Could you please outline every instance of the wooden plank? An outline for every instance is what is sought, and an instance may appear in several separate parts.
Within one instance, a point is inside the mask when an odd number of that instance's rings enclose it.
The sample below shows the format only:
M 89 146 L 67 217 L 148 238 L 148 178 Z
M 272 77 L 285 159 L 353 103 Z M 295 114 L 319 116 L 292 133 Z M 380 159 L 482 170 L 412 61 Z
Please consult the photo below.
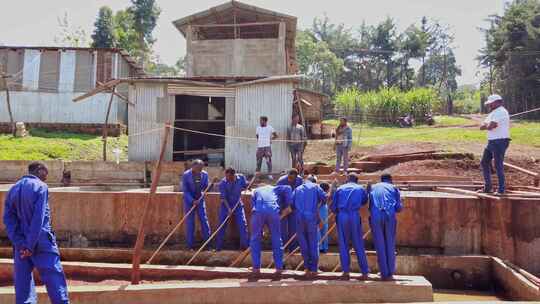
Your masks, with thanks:
M 169 122 L 165 126 L 165 130 L 162 138 L 162 142 L 160 154 L 158 162 L 157 161 L 149 193 L 143 209 L 142 217 L 132 258 L 132 265 L 131 284 L 139 284 L 140 280 L 140 263 L 142 251 L 144 244 L 146 226 L 147 226 L 150 219 L 149 215 L 149 211 L 152 201 L 152 199 L 157 190 L 158 185 L 161 174 L 162 163 L 166 149 L 168 139 L 170 132 Z
M 114 86 L 111 91 L 110 99 L 109 101 L 105 119 L 104 125 L 102 129 L 102 134 L 103 146 L 102 155 L 103 161 L 107 161 L 107 145 L 108 127 L 108 123 L 111 109 L 114 98 L 114 94 L 116 89 L 116 86 Z
M 455 188 L 449 187 L 437 187 L 437 191 L 449 193 L 460 194 L 475 196 L 479 198 L 489 199 L 496 200 L 501 200 L 501 198 L 496 196 L 485 194 L 487 193 L 480 193 L 472 191 Z
M 193 155 L 200 154 L 219 153 L 224 153 L 225 149 L 205 149 L 203 150 L 188 150 L 178 151 L 174 151 L 173 154 L 178 154 Z
M 206 24 L 194 25 L 196 24 L 191 25 L 191 27 L 196 28 L 206 28 L 227 27 L 240 27 L 255 26 L 274 25 L 278 25 L 281 23 L 276 21 L 277 22 L 258 22 L 231 24 Z
M 12 135 L 15 136 L 16 134 L 16 127 L 13 116 L 10 101 L 10 92 L 8 87 L 7 80 L 6 80 L 8 76 L 4 74 L 1 75 L 1 76 L 3 84 L 5 90 L 7 107 L 9 116 L 10 118 L 10 122 L 12 130 Z

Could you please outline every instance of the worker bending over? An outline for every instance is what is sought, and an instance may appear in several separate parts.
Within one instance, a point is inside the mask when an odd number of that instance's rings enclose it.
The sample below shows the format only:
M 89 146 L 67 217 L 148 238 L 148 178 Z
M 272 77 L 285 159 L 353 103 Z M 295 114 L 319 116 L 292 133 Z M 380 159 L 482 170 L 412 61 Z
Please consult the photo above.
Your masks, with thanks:
M 327 234 L 329 227 L 328 218 L 329 214 L 328 203 L 328 198 L 324 198 L 326 199 L 321 200 L 319 206 L 319 220 L 320 218 L 318 237 L 320 244 L 319 247 L 320 253 L 327 253 L 329 248 L 329 237 L 327 237 L 321 242 L 320 242 L 321 238 Z M 327 183 L 321 183 L 320 186 L 322 190 L 326 193 L 328 197 L 331 197 L 330 190 L 330 185 Z
M 35 290 L 35 284 L 32 272 L 34 268 L 38 270 L 41 280 L 45 284 L 51 304 L 69 303 L 66 279 L 60 261 L 59 249 L 56 243 L 56 238 L 51 227 L 50 211 L 48 201 L 48 186 L 44 183 L 48 175 L 48 168 L 41 162 L 32 162 L 28 168 L 28 175 L 22 177 L 9 191 L 6 198 L 3 218 L 8 236 L 13 246 L 15 293 L 15 303 L 37 303 L 37 296 Z
M 182 186 L 184 206 L 184 212 L 185 214 L 196 204 L 195 210 L 188 217 L 186 221 L 186 241 L 188 249 L 193 249 L 195 224 L 195 214 L 197 214 L 199 219 L 204 240 L 205 241 L 209 238 L 211 233 L 207 215 L 205 202 L 203 194 L 204 190 L 208 187 L 209 182 L 208 173 L 203 170 L 204 164 L 203 160 L 195 160 L 192 165 L 191 169 L 185 171 L 182 177 Z
M 336 219 L 337 225 L 341 267 L 343 272 L 343 279 L 349 279 L 350 275 L 350 255 L 349 250 L 351 241 L 356 254 L 360 269 L 363 275 L 361 279 L 366 279 L 369 272 L 367 260 L 364 247 L 362 225 L 359 212 L 360 208 L 367 203 L 368 196 L 363 187 L 357 184 L 358 178 L 356 174 L 352 173 L 347 176 L 347 183 L 339 187 L 333 195 L 333 201 L 330 208 L 336 215 Z
M 395 272 L 395 239 L 397 222 L 396 217 L 396 213 L 401 211 L 402 207 L 399 189 L 392 184 L 392 178 L 390 174 L 383 174 L 381 177 L 381 182 L 373 185 L 369 191 L 370 205 L 369 204 L 370 216 L 370 223 L 375 249 L 377 253 L 377 258 L 382 280 L 393 280 L 393 276 Z
M 295 215 L 297 232 L 297 237 L 306 270 L 306 276 L 313 276 L 317 274 L 318 270 L 319 252 L 318 243 L 319 239 L 318 234 L 319 214 L 319 203 L 326 200 L 327 196 L 320 186 L 316 184 L 316 176 L 310 175 L 304 184 L 299 186 L 293 193 L 292 206 Z
M 245 250 L 248 246 L 248 240 L 247 223 L 243 204 L 241 201 L 241 197 L 242 191 L 246 189 L 248 185 L 244 176 L 236 173 L 235 169 L 230 167 L 225 170 L 225 176 L 220 182 L 219 187 L 221 202 L 219 217 L 219 226 L 224 222 L 227 217 L 233 210 L 237 203 L 241 204 L 234 210 L 233 215 L 235 219 L 238 229 L 240 241 L 240 248 Z M 223 246 L 224 237 L 228 226 L 228 222 L 225 222 L 222 229 L 218 232 L 216 240 L 216 250 L 220 251 Z
M 286 243 L 296 232 L 296 220 L 293 212 L 286 217 L 281 220 L 281 236 L 284 243 Z M 289 169 L 288 174 L 280 177 L 277 182 L 277 185 L 286 185 L 290 186 L 293 192 L 297 187 L 303 184 L 303 179 L 300 177 L 297 169 Z M 291 252 L 297 248 L 298 244 L 297 239 L 293 240 L 286 249 Z M 280 199 L 281 205 L 283 205 L 283 200 Z
M 291 202 L 292 191 L 290 186 L 286 186 L 280 185 L 276 186 L 264 185 L 254 190 L 252 197 L 251 234 L 250 244 L 253 266 L 253 274 L 259 274 L 261 265 L 261 242 L 264 226 L 267 226 L 270 231 L 274 263 L 276 267 L 276 274 L 281 274 L 283 267 L 283 256 L 282 241 L 280 231 L 280 213 L 283 215 L 290 211 L 290 208 L 281 209 L 278 202 L 279 196 L 282 196 L 289 206 Z

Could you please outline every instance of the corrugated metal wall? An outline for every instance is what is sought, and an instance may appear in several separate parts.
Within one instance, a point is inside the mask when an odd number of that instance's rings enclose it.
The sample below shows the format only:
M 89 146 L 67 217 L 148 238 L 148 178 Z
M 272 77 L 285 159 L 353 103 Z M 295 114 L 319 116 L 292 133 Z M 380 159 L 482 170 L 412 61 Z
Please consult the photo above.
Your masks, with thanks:
M 76 51 L 72 50 L 69 50 L 61 52 L 60 59 L 59 87 L 58 90 L 60 92 L 73 92 L 74 86 L 75 77 L 76 57 Z
M 39 83 L 39 91 L 44 92 L 57 92 L 59 87 L 60 55 L 59 51 L 43 51 L 41 54 L 40 66 Z
M 159 156 L 164 125 L 157 122 L 157 103 L 161 101 L 166 102 L 167 88 L 165 84 L 149 83 L 136 83 L 129 86 L 129 99 L 137 105 L 129 107 L 129 146 L 128 157 L 129 161 L 143 161 L 156 160 Z M 173 141 L 173 132 L 171 130 L 165 155 L 165 160 L 172 161 Z M 170 114 L 171 121 L 174 120 L 174 103 L 171 103 L 172 107 Z M 148 132 L 154 129 L 162 129 L 156 132 Z
M 101 93 L 83 101 L 75 103 L 71 100 L 81 94 L 72 92 L 58 93 L 32 92 L 23 91 L 15 91 L 10 92 L 13 115 L 16 121 L 40 123 L 104 123 L 108 102 L 111 94 Z M 5 94 L 0 94 L 0 122 L 9 122 L 9 117 L 5 100 Z M 120 123 L 116 120 L 117 114 L 117 107 L 113 106 L 111 110 L 110 123 Z M 120 102 L 115 98 L 112 104 Z
M 22 78 L 23 89 L 28 90 L 38 90 L 39 84 L 39 76 L 41 56 L 41 52 L 39 50 L 29 49 L 24 50 L 24 65 L 23 69 Z
M 259 124 L 259 116 L 267 116 L 269 119 L 269 123 L 276 131 L 280 139 L 286 138 L 286 130 L 290 122 L 290 118 L 292 113 L 293 93 L 293 85 L 290 81 L 281 83 L 274 83 L 260 84 L 238 87 L 237 89 L 234 108 L 234 126 L 226 126 L 226 136 L 255 138 L 256 128 Z M 248 173 L 253 173 L 256 169 L 256 159 L 255 155 L 257 145 L 255 140 L 242 140 L 227 138 L 225 146 L 225 160 L 227 166 L 232 166 L 241 172 Z M 278 172 L 289 169 L 291 165 L 291 160 L 285 142 L 274 142 L 272 146 L 273 158 L 273 171 Z M 263 163 L 263 172 L 267 166 Z

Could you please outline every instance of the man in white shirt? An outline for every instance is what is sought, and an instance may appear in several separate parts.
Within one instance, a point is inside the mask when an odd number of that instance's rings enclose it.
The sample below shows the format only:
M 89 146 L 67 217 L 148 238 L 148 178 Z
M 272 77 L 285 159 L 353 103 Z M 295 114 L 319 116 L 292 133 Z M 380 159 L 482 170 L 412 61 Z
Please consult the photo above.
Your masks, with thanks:
M 508 112 L 503 106 L 503 100 L 501 96 L 492 94 L 484 104 L 489 107 L 490 113 L 480 128 L 482 130 L 487 130 L 488 144 L 484 151 L 481 163 L 485 183 L 484 186 L 484 192 L 488 193 L 492 192 L 491 169 L 491 162 L 493 158 L 495 162 L 495 167 L 499 183 L 498 190 L 495 194 L 502 194 L 505 192 L 504 157 L 510 142 L 510 117 Z
M 260 125 L 256 128 L 257 146 L 256 156 L 257 162 L 257 172 L 261 172 L 262 161 L 263 157 L 267 159 L 267 163 L 268 173 L 272 173 L 272 163 L 271 159 L 272 155 L 271 146 L 271 140 L 275 139 L 278 137 L 275 131 L 272 126 L 268 125 L 268 117 L 264 116 L 260 116 Z

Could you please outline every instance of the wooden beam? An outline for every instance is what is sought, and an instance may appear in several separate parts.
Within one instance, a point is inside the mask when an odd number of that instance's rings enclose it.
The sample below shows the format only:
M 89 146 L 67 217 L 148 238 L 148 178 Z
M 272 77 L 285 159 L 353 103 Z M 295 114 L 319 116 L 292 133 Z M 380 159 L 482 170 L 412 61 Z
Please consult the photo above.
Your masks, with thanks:
M 151 218 L 149 215 L 149 209 L 151 208 L 152 198 L 156 193 L 161 173 L 161 169 L 164 156 L 170 131 L 170 123 L 166 123 L 162 141 L 161 149 L 158 162 L 157 161 L 152 180 L 152 182 L 148 196 L 144 206 L 136 242 L 133 252 L 131 282 L 133 284 L 139 284 L 140 280 L 140 263 L 142 250 L 144 245 L 145 235 L 145 230 L 148 225 Z
M 12 135 L 15 136 L 16 134 L 16 127 L 12 112 L 10 100 L 10 94 L 8 84 L 6 79 L 9 77 L 5 74 L 3 72 L 0 76 L 1 76 L 3 84 L 5 90 L 7 107 L 8 112 L 10 120 Z
M 224 153 L 224 149 L 203 149 L 201 150 L 188 150 L 178 151 L 174 151 L 173 154 L 178 154 L 193 155 L 200 154 L 219 153 Z
M 540 176 L 540 174 L 523 168 L 519 167 L 515 165 L 504 162 L 504 166 L 515 170 L 525 174 L 536 178 Z
M 129 99 L 125 96 L 119 93 L 112 90 L 108 90 L 108 92 L 112 92 L 115 96 L 124 101 L 130 105 L 135 106 L 135 104 L 134 103 L 129 101 Z M 98 81 L 97 83 L 101 86 L 104 85 L 103 83 Z
M 462 194 L 466 195 L 475 196 L 479 198 L 489 199 L 494 200 L 501 200 L 501 198 L 497 196 L 490 195 L 485 193 L 480 193 L 472 191 L 449 187 L 437 187 L 436 190 L 442 192 L 458 194 Z
M 118 85 L 123 80 L 119 79 L 115 79 L 107 82 L 102 86 L 98 85 L 99 86 L 90 91 L 73 99 L 73 102 L 78 102 L 82 100 L 86 99 L 104 91 L 105 91 L 111 88 L 110 87 Z
M 192 27 L 197 28 L 205 28 L 226 27 L 242 27 L 255 26 L 274 25 L 278 25 L 281 23 L 279 22 L 253 22 L 249 23 L 243 23 L 233 24 L 235 23 L 229 24 L 213 24 L 195 25 L 191 25 Z
M 114 98 L 114 94 L 116 87 L 115 85 L 112 89 L 108 106 L 107 110 L 104 124 L 102 130 L 102 138 L 103 144 L 102 155 L 103 161 L 107 161 L 107 145 L 108 127 L 108 123 L 111 109 Z

